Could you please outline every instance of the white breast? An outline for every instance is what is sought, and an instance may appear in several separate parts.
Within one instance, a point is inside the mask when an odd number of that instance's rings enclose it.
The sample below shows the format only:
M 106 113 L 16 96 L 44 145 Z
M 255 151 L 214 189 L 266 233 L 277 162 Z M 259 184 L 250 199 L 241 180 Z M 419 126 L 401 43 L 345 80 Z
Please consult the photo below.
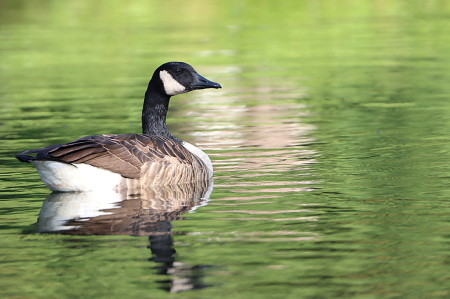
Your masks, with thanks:
M 183 140 L 182 144 L 187 150 L 201 159 L 205 164 L 207 168 L 209 176 L 209 178 L 212 178 L 213 172 L 212 162 L 211 161 L 209 157 L 200 149 L 191 144 L 184 141 Z
M 73 164 L 75 165 L 53 161 L 32 161 L 36 168 L 42 180 L 49 189 L 56 191 L 68 192 L 73 191 L 111 190 L 115 188 L 120 183 L 121 175 L 110 171 L 85 164 Z

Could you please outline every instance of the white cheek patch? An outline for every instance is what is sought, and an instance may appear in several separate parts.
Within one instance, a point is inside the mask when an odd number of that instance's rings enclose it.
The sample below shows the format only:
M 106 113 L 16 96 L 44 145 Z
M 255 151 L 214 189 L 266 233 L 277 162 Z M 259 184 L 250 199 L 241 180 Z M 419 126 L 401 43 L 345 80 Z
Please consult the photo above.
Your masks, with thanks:
M 185 87 L 182 85 L 171 76 L 167 71 L 163 70 L 164 71 L 160 71 L 160 79 L 162 80 L 166 94 L 171 96 L 187 92 Z

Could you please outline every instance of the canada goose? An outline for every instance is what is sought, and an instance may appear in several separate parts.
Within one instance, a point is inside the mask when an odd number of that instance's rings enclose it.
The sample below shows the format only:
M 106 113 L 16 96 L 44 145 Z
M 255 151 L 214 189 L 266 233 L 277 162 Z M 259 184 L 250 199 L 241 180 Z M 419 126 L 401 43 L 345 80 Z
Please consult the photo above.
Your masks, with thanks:
M 149 83 L 145 96 L 142 115 L 143 134 L 105 135 L 97 135 L 84 137 L 68 143 L 48 146 L 42 149 L 27 150 L 17 154 L 16 158 L 23 162 L 33 163 L 46 186 L 52 190 L 66 192 L 126 188 L 128 184 L 135 185 L 134 180 L 140 180 L 140 186 L 158 186 L 206 180 L 212 177 L 212 164 L 208 156 L 198 148 L 173 136 L 166 125 L 166 116 L 171 96 L 199 89 L 214 88 L 221 88 L 220 84 L 208 80 L 198 74 L 191 65 L 180 62 L 170 62 L 162 65 L 156 69 Z M 37 153 L 35 157 L 27 156 L 27 154 Z

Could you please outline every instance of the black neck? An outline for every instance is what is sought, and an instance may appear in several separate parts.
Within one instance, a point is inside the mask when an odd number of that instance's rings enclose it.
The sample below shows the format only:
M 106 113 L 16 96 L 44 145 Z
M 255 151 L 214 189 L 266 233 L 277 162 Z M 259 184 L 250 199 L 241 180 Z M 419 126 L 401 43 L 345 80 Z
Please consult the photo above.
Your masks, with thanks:
M 182 142 L 171 134 L 166 124 L 166 117 L 170 100 L 170 96 L 166 94 L 163 88 L 157 86 L 162 86 L 162 82 L 154 82 L 160 79 L 154 75 L 150 82 L 147 90 L 145 96 L 142 114 L 142 122 L 143 134 L 160 136 L 168 138 L 180 143 Z

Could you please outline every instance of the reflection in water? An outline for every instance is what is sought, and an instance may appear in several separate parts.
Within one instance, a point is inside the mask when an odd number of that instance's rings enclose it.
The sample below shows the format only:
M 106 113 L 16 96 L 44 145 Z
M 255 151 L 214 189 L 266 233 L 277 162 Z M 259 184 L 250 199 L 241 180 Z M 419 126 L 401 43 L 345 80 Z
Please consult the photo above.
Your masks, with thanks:
M 191 267 L 179 261 L 175 261 L 176 252 L 173 247 L 171 221 L 184 219 L 179 215 L 206 204 L 213 189 L 213 180 L 189 184 L 155 187 L 144 189 L 129 189 L 118 192 L 110 191 L 98 192 L 52 192 L 46 199 L 40 212 L 37 224 L 38 232 L 45 233 L 54 232 L 63 234 L 82 235 L 118 235 L 149 236 L 150 248 L 152 255 L 150 260 L 160 264 L 153 268 L 158 270 L 158 274 L 171 275 L 171 279 L 159 281 L 163 289 L 174 292 L 206 287 L 201 281 L 203 266 L 195 266 Z
M 317 152 L 309 146 L 315 139 L 311 133 L 315 130 L 314 126 L 305 121 L 311 114 L 306 105 L 299 100 L 306 96 L 307 88 L 295 86 L 284 86 L 284 82 L 276 82 L 264 80 L 253 82 L 256 87 L 251 88 L 247 87 L 215 93 L 206 92 L 193 95 L 189 115 L 195 116 L 195 120 L 188 126 L 180 131 L 186 130 L 183 135 L 192 137 L 186 140 L 211 152 L 207 154 L 212 157 L 215 173 L 215 179 L 221 182 L 216 187 L 226 188 L 231 193 L 241 193 L 278 192 L 282 194 L 291 193 L 302 193 L 315 189 L 310 185 L 314 185 L 318 182 L 312 180 L 311 166 L 316 163 Z M 234 76 L 239 77 L 240 68 L 236 67 L 231 70 Z M 212 68 L 209 72 L 218 73 L 224 73 L 227 71 L 216 68 Z M 240 196 L 241 200 L 252 196 L 252 194 Z M 256 188 L 267 185 L 267 189 Z
M 278 149 L 301 145 L 315 140 L 308 135 L 315 127 L 301 121 L 310 115 L 305 104 L 294 102 L 306 95 L 306 89 L 297 87 L 293 88 L 279 88 L 267 87 L 277 83 L 264 81 L 255 83 L 262 87 L 230 90 L 216 93 L 205 92 L 200 94 L 195 94 L 191 103 L 192 112 L 197 118 L 186 133 L 195 135 L 195 142 L 204 148 L 212 150 L 251 147 L 262 149 Z M 192 134 L 192 128 L 198 131 Z M 208 122 L 201 122 L 207 118 Z M 197 106 L 203 108 L 198 110 Z

